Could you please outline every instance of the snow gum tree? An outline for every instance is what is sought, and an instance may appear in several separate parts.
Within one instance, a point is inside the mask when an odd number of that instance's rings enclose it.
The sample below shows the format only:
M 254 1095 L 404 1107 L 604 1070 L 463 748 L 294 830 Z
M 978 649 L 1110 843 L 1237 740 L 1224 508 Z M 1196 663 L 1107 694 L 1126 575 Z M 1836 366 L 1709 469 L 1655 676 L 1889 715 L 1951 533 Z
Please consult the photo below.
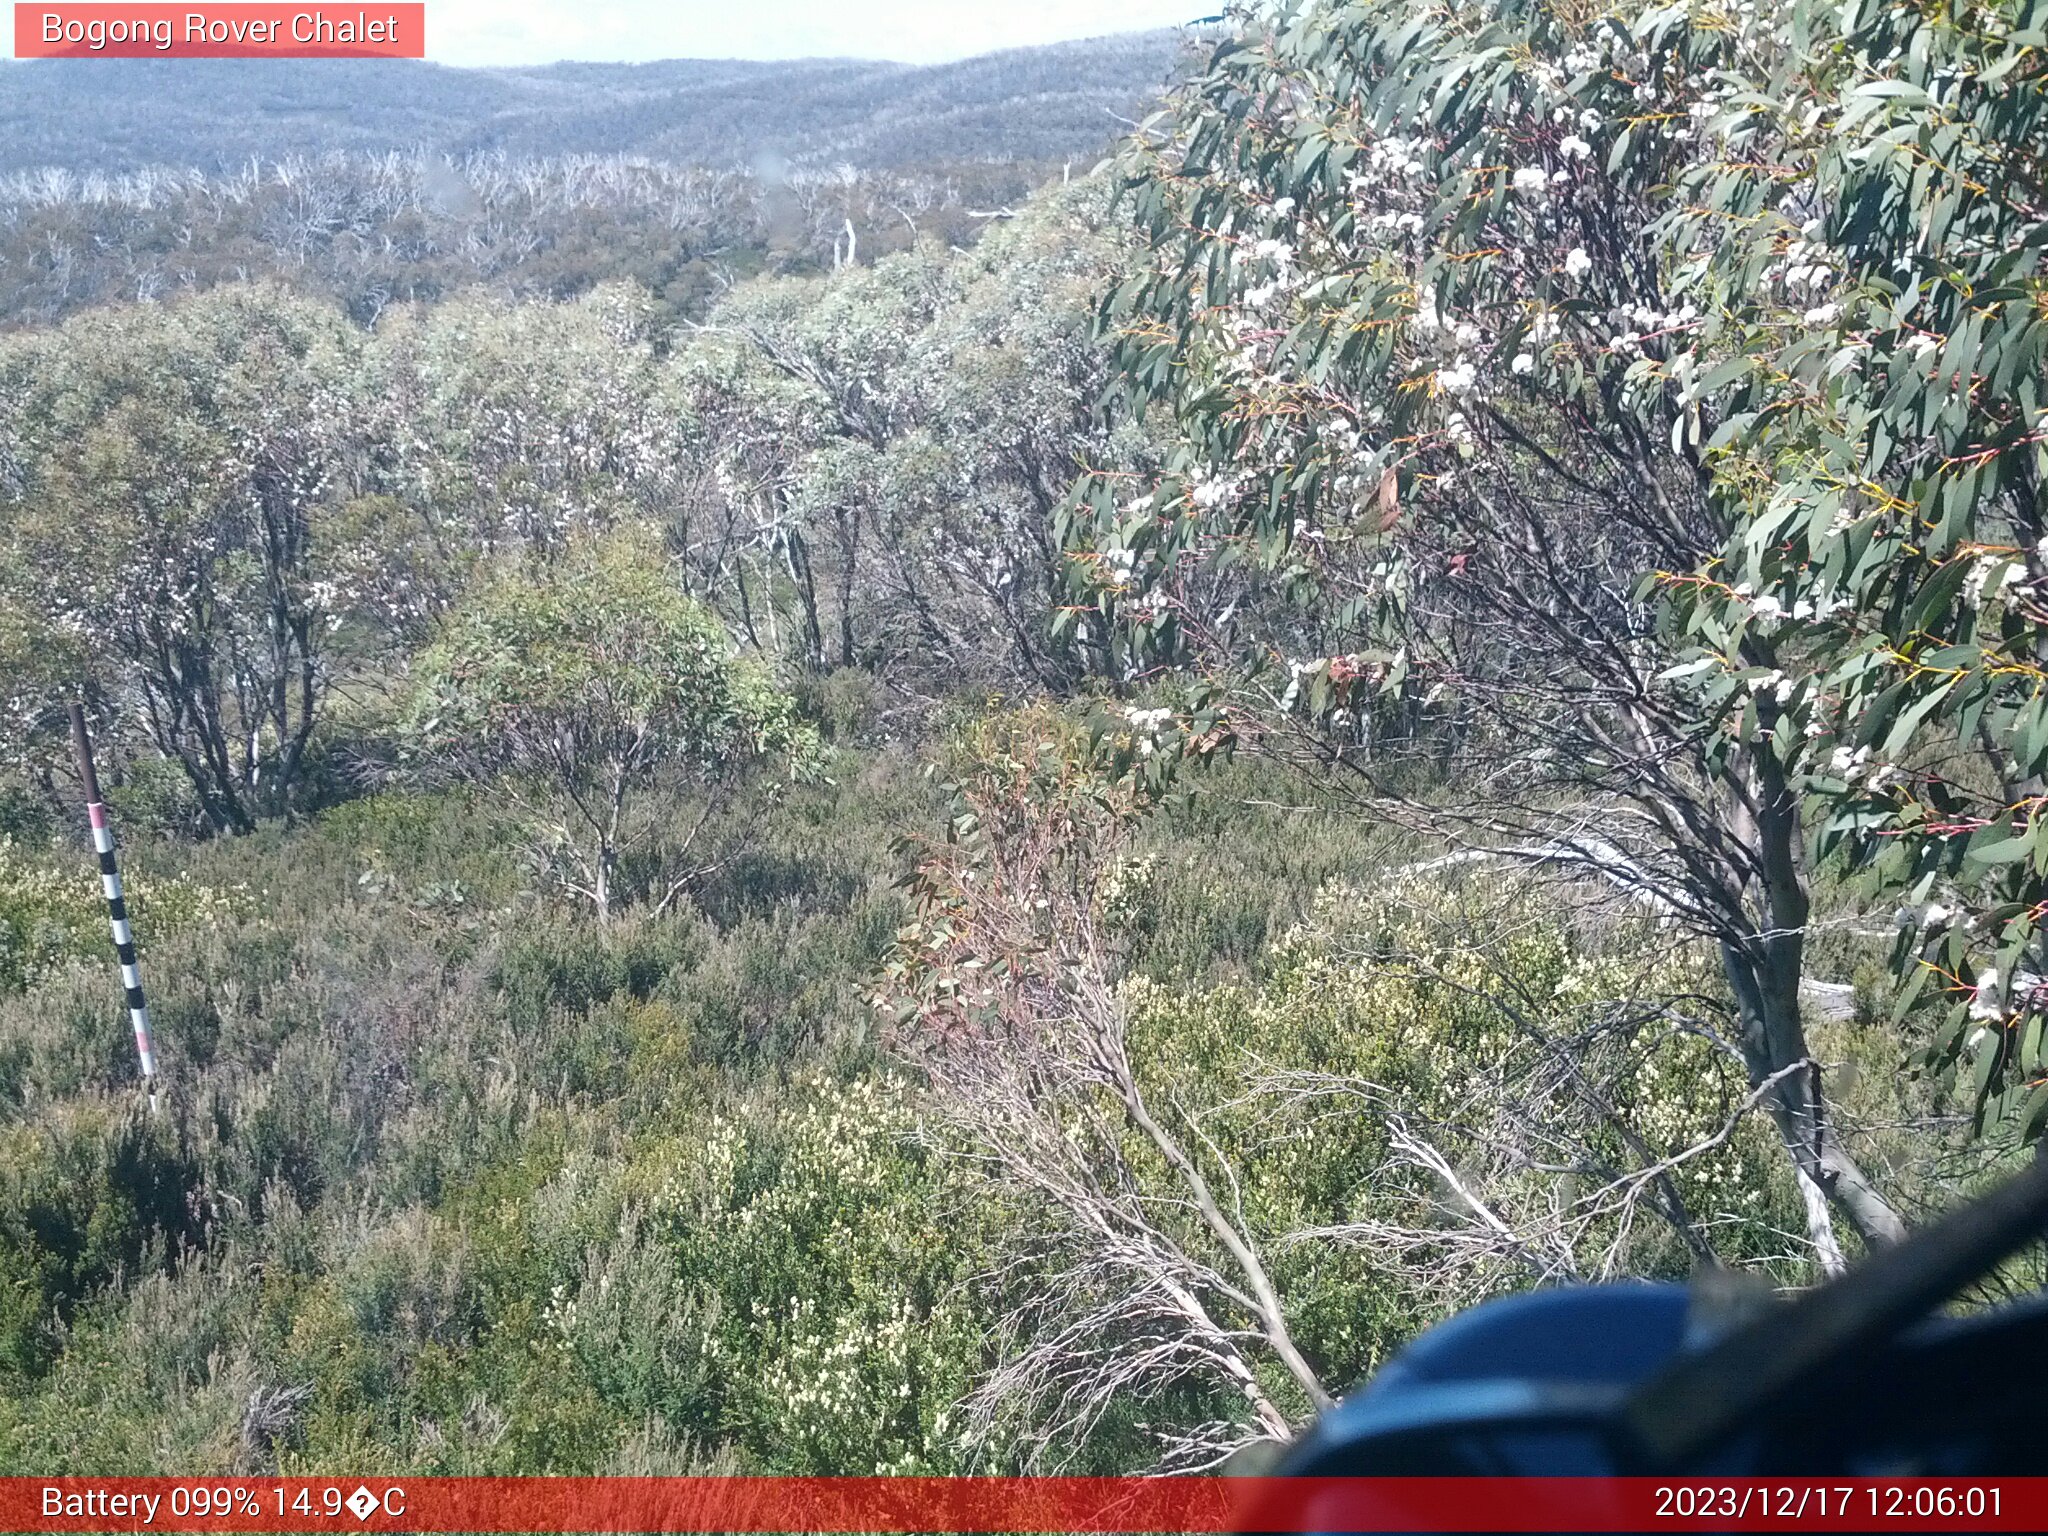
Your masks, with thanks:
M 680 363 L 721 505 L 692 510 L 683 533 L 693 568 L 750 640 L 819 668 L 865 664 L 928 687 L 978 683 L 1064 689 L 1093 665 L 1093 650 L 1070 630 L 1049 636 L 1044 615 L 1067 596 L 1055 516 L 1081 466 L 1128 460 L 1141 450 L 1126 427 L 1098 421 L 1091 408 L 1103 385 L 1103 358 L 1090 333 L 1092 300 L 1129 250 L 1129 238 L 1109 223 L 1100 179 L 1046 191 L 967 252 L 944 253 L 932 243 L 824 278 L 768 281 L 736 288 Z
M 206 827 L 218 832 L 248 831 L 259 816 L 291 809 L 315 729 L 337 676 L 337 630 L 366 583 L 332 536 L 337 513 L 362 473 L 361 338 L 335 313 L 266 288 L 222 289 L 183 305 L 94 313 L 55 331 L 11 340 L 0 355 L 0 526 L 8 567 L 0 597 L 42 683 L 13 699 L 14 733 L 25 747 L 45 739 L 58 701 L 86 693 L 126 745 L 167 759 L 187 778 Z
M 2048 232 L 2042 149 L 2048 114 L 2042 57 L 2048 8 L 2023 0 L 1934 8 L 1863 0 L 1843 7 L 1790 3 L 1753 23 L 1750 55 L 1701 79 L 1696 125 L 1715 153 L 1688 173 L 1674 195 L 1668 238 L 1695 253 L 1683 276 L 1707 319 L 1696 346 L 1714 351 L 1719 406 L 1703 447 L 1732 537 L 1700 579 L 1672 585 L 1677 633 L 1700 648 L 1686 678 L 1736 753 L 1768 748 L 1825 810 L 1824 838 L 1903 899 L 1897 960 L 1901 1014 L 1921 997 L 1945 997 L 1947 1014 L 1925 1045 L 1930 1061 L 1962 1089 L 1981 1126 L 2034 1137 L 2048 1113 L 2041 922 L 2048 905 L 2048 434 L 2041 254 Z
M 457 563 L 467 551 L 558 549 L 574 536 L 661 514 L 676 495 L 685 467 L 685 412 L 666 384 L 652 304 L 643 291 L 610 283 L 573 302 L 511 305 L 471 294 L 430 308 L 396 311 L 379 329 L 375 359 L 383 422 L 384 481 L 422 521 L 416 534 Z
M 1798 1004 L 1810 907 L 1800 777 L 1772 746 L 1788 676 L 1776 636 L 1754 628 L 1741 639 L 1741 704 L 1760 728 L 1732 733 L 1674 666 L 1694 664 L 1670 632 L 1659 574 L 1699 571 L 1740 535 L 1742 509 L 1718 494 L 1708 446 L 1720 431 L 1724 356 L 1686 282 L 1718 232 L 1672 219 L 1673 189 L 1713 175 L 1716 82 L 1769 67 L 1772 15 L 1718 6 L 1593 12 L 1556 5 L 1364 2 L 1299 4 L 1250 15 L 1139 141 L 1126 167 L 1127 193 L 1152 257 L 1104 306 L 1125 387 L 1137 408 L 1167 413 L 1180 446 L 1161 475 L 1096 474 L 1078 487 L 1069 533 L 1082 600 L 1119 635 L 1127 677 L 1171 665 L 1198 675 L 1193 703 L 1307 748 L 1350 780 L 1375 813 L 1418 819 L 1470 848 L 1575 869 L 1622 889 L 1719 946 L 1736 1011 L 1731 1043 L 1775 1124 L 1806 1201 L 1810 1242 L 1824 1268 L 1840 1264 L 1837 1215 L 1873 1244 L 1896 1238 L 1902 1225 L 1833 1122 Z M 1461 768 L 1436 795 L 1418 789 L 1417 758 Z

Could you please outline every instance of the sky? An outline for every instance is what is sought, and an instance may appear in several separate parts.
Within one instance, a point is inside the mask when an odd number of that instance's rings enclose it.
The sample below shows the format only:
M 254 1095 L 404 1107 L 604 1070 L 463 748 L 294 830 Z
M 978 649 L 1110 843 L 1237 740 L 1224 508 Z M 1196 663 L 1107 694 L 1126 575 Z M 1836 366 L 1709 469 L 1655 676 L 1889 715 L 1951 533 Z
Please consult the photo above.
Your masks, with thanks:
M 1220 0 L 1020 0 L 1005 5 L 988 0 L 590 0 L 427 0 L 427 56 L 438 62 L 462 66 L 538 64 L 560 60 L 633 61 L 686 57 L 767 59 L 830 56 L 881 58 L 920 63 L 944 61 L 1005 48 L 1175 25 L 1221 10 Z

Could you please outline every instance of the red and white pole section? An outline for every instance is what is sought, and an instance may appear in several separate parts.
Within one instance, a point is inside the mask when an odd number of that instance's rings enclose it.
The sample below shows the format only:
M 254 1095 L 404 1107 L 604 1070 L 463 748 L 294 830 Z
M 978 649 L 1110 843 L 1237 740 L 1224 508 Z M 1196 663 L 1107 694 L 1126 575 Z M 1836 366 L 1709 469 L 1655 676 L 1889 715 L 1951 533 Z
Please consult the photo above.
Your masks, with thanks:
M 87 799 L 87 810 L 124 991 L 142 1074 L 151 1091 L 151 1104 L 155 1108 L 155 1059 L 147 1004 L 140 977 L 136 945 L 126 906 L 108 814 L 102 800 L 82 706 L 75 703 L 70 706 L 70 721 L 77 764 Z

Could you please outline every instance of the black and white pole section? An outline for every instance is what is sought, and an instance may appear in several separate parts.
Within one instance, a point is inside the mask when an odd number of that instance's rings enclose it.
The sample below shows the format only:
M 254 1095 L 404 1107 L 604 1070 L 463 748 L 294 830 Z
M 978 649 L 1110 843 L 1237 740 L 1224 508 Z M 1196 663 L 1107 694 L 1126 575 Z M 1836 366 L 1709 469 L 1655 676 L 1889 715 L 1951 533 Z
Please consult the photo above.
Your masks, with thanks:
M 126 906 L 107 810 L 101 799 L 91 745 L 82 705 L 70 705 L 70 723 L 77 766 L 87 800 L 87 810 L 142 1076 L 150 1090 L 151 1109 L 157 1108 L 155 1059 L 148 1010 L 139 972 L 137 952 Z

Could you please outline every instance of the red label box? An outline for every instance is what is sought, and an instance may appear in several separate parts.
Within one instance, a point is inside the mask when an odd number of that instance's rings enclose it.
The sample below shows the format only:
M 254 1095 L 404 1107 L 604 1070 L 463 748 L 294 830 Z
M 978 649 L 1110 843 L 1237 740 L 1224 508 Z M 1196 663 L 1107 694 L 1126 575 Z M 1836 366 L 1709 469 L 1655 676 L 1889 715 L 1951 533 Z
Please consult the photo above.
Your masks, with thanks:
M 14 50 L 16 58 L 424 58 L 424 3 L 390 4 L 373 2 L 368 4 L 58 4 L 15 4 Z

